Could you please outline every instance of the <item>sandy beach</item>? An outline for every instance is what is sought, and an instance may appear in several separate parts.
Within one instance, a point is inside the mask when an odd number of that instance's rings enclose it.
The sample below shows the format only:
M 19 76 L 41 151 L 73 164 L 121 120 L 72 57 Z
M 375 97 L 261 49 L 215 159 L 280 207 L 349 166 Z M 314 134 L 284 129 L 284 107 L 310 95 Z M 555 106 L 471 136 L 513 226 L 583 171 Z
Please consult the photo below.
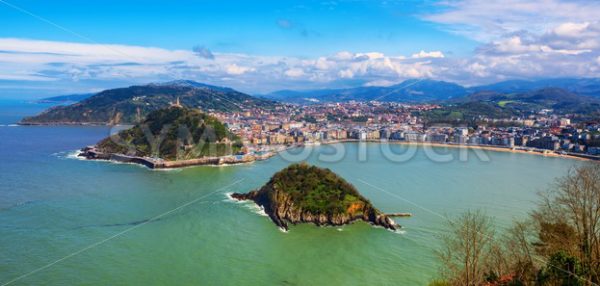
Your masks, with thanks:
M 586 157 L 567 154 L 560 154 L 551 150 L 537 149 L 521 147 L 513 147 L 515 148 L 500 146 L 470 145 L 466 144 L 437 143 L 431 142 L 394 141 L 369 140 L 361 141 L 354 139 L 348 139 L 344 140 L 338 140 L 326 142 L 322 142 L 321 144 L 350 143 L 364 142 L 371 143 L 382 143 L 393 144 L 408 145 L 425 146 L 436 147 L 476 149 L 488 151 L 518 153 L 542 156 L 553 157 L 586 161 L 595 161 L 600 160 L 600 157 L 584 155 Z

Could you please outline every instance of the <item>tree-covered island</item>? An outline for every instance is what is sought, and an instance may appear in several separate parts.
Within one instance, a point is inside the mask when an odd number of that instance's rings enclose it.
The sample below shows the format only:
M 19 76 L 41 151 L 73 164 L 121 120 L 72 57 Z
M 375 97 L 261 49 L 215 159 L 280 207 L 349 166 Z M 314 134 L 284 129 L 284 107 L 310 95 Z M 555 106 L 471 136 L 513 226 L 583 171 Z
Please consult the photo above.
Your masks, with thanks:
M 360 220 L 395 231 L 399 226 L 391 219 L 373 206 L 370 201 L 361 195 L 355 187 L 330 170 L 308 165 L 304 163 L 291 165 L 273 175 L 271 179 L 262 188 L 246 193 L 236 193 L 231 196 L 238 200 L 251 200 L 262 207 L 276 225 L 286 230 L 288 229 L 288 223 L 313 223 L 317 225 L 341 225 L 348 224 L 354 221 Z

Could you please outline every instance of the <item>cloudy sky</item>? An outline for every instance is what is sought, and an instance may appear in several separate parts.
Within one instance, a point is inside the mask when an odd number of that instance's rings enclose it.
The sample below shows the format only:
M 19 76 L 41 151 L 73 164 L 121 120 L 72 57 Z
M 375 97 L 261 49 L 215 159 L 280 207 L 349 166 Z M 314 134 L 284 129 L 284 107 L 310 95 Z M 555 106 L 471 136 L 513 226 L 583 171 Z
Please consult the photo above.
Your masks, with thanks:
M 428 78 L 472 85 L 511 79 L 529 79 L 559 77 L 600 77 L 600 1 L 517 0 L 377 1 L 182 1 L 72 1 L 0 0 L 0 97 L 24 98 L 97 91 L 107 88 L 178 79 L 190 79 L 211 84 L 229 86 L 255 95 L 281 89 L 305 89 L 384 85 L 391 85 L 411 78 Z

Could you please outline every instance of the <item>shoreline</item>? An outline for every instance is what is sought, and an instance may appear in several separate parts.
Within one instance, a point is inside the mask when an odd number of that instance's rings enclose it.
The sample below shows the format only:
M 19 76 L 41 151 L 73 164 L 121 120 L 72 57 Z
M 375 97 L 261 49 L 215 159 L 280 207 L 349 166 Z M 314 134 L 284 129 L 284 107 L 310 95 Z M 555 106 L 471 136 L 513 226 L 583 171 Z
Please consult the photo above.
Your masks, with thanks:
M 175 169 L 198 166 L 229 166 L 253 163 L 253 162 L 266 160 L 276 155 L 280 152 L 288 149 L 287 147 L 281 150 L 271 151 L 261 155 L 252 154 L 240 155 L 231 155 L 216 157 L 207 157 L 184 160 L 169 161 L 145 157 L 131 156 L 113 153 L 103 153 L 97 150 L 95 146 L 89 146 L 79 150 L 76 157 L 92 161 L 105 161 L 115 163 L 125 163 L 141 165 L 153 170 L 164 170 Z
M 596 156 L 584 154 L 560 154 L 555 151 L 549 150 L 524 147 L 511 147 L 491 145 L 488 146 L 484 145 L 459 144 L 449 143 L 422 142 L 391 140 L 386 141 L 370 139 L 371 140 L 345 139 L 343 140 L 338 140 L 322 142 L 320 143 L 326 145 L 341 143 L 358 143 L 362 142 L 367 143 L 382 143 L 404 145 L 414 145 L 423 147 L 427 146 L 445 148 L 455 148 L 474 149 L 498 152 L 504 152 L 526 154 L 567 159 L 570 159 L 584 161 L 600 161 L 600 156 Z
M 269 159 L 288 149 L 310 146 L 319 146 L 317 145 L 304 144 L 283 147 L 273 150 L 261 155 L 252 154 L 240 155 L 232 155 L 217 157 L 208 157 L 184 160 L 168 161 L 144 157 L 129 156 L 122 154 L 107 154 L 97 151 L 94 146 L 89 146 L 80 150 L 77 156 L 87 160 L 99 160 L 117 163 L 128 163 L 141 165 L 153 170 L 164 169 L 173 169 L 198 166 L 231 166 L 243 164 L 250 164 L 256 161 L 264 161 Z M 337 140 L 320 142 L 319 145 L 326 145 L 341 143 L 368 143 L 410 145 L 421 147 L 455 148 L 473 149 L 496 152 L 502 152 L 535 155 L 539 156 L 586 161 L 600 161 L 600 156 L 565 154 L 561 154 L 555 151 L 522 147 L 493 146 L 445 143 L 425 142 L 368 140 L 346 139 L 344 140 Z
M 14 124 L 21 126 L 106 126 L 127 125 L 134 125 L 134 123 L 118 123 L 112 124 L 104 122 L 83 122 L 85 123 L 79 122 L 50 122 L 46 123 L 38 122 L 26 122 L 20 121 Z

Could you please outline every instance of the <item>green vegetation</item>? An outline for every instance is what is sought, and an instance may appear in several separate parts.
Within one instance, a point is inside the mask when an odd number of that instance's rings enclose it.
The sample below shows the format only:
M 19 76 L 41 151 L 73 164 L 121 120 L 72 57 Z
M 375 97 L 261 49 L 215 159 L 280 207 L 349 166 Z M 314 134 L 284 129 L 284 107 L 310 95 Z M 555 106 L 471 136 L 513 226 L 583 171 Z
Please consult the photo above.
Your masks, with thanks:
M 293 202 L 302 209 L 310 212 L 315 215 L 323 214 L 332 215 L 343 213 L 353 215 L 367 207 L 371 206 L 370 202 L 359 194 L 355 187 L 328 169 L 324 169 L 304 164 L 293 164 L 288 167 L 278 172 L 274 175 L 269 183 L 274 185 L 277 190 L 290 194 Z
M 518 112 L 510 108 L 504 108 L 495 103 L 483 102 L 477 102 L 469 102 L 458 104 L 447 105 L 440 109 L 434 109 L 418 114 L 429 124 L 439 123 L 458 124 L 458 125 L 463 124 L 475 125 L 475 123 L 485 118 L 508 118 L 519 115 Z
M 330 121 L 339 121 L 339 117 L 331 113 L 327 113 L 327 120 Z
M 353 116 L 355 117 L 351 117 L 351 119 L 353 122 L 364 123 L 368 121 L 369 117 L 367 116 Z
M 448 282 L 444 280 L 435 280 L 431 281 L 428 285 L 429 286 L 450 286 L 452 285 Z
M 575 120 L 583 121 L 600 117 L 600 100 L 590 97 L 578 95 L 559 88 L 546 88 L 530 92 L 506 94 L 494 92 L 479 92 L 460 99 L 448 101 L 442 108 L 426 111 L 419 114 L 428 125 L 442 123 L 456 125 L 467 125 L 474 126 L 488 119 L 504 119 L 518 117 L 522 118 L 539 112 L 544 109 L 552 110 L 555 114 L 572 114 Z
M 313 124 L 317 123 L 317 121 L 315 117 L 313 116 L 309 116 L 307 115 L 303 117 L 303 120 L 308 123 L 313 123 Z
M 517 101 L 509 100 L 503 100 L 498 102 L 498 106 L 502 107 L 506 107 L 507 104 L 512 103 Z
M 233 154 L 240 151 L 242 145 L 238 137 L 233 134 L 220 122 L 215 118 L 198 111 L 185 108 L 171 107 L 151 112 L 144 121 L 127 130 L 122 131 L 99 142 L 97 146 L 100 151 L 107 153 L 114 153 L 138 156 L 145 156 L 161 158 L 167 160 L 191 159 L 209 156 L 221 156 Z
M 132 124 L 140 122 L 148 114 L 153 111 L 170 106 L 171 103 L 179 99 L 182 105 L 191 108 L 200 108 L 204 110 L 229 111 L 239 111 L 243 108 L 273 108 L 276 104 L 272 101 L 256 98 L 231 89 L 204 85 L 187 81 L 164 84 L 154 84 L 106 90 L 72 105 L 53 107 L 36 116 L 24 118 L 21 124 L 79 124 L 83 123 L 94 124 Z
M 600 163 L 589 163 L 580 166 L 556 182 L 553 188 L 540 195 L 539 206 L 528 220 L 515 223 L 508 229 L 496 234 L 492 219 L 481 212 L 469 212 L 449 222 L 449 231 L 441 236 L 443 244 L 437 252 L 441 262 L 440 276 L 444 279 L 430 283 L 430 285 L 501 285 L 562 285 L 560 286 L 596 285 L 600 284 Z
M 302 164 L 293 164 L 273 175 L 269 182 L 259 189 L 244 194 L 234 193 L 232 197 L 239 200 L 252 200 L 262 207 L 276 225 L 284 229 L 288 230 L 288 223 L 304 223 L 311 222 L 317 225 L 342 225 L 351 223 L 356 220 L 362 220 L 395 231 L 399 226 L 390 218 L 373 207 L 371 203 L 365 198 L 350 184 L 330 170 Z

